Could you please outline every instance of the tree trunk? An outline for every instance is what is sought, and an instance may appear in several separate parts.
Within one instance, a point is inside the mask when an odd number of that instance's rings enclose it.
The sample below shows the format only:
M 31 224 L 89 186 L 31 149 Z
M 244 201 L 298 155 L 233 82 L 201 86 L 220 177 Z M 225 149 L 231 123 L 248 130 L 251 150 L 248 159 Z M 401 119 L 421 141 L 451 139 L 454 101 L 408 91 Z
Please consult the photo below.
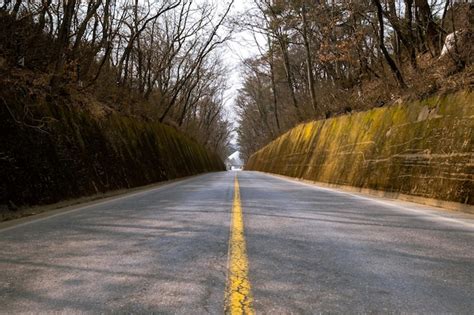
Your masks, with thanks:
M 75 56 L 78 48 L 80 44 L 86 30 L 88 24 L 90 20 L 94 15 L 97 11 L 102 2 L 102 0 L 97 0 L 95 4 L 94 5 L 92 1 L 89 1 L 88 11 L 87 12 L 86 16 L 79 27 L 77 32 L 75 41 L 71 52 L 72 56 Z
M 42 3 L 41 13 L 40 14 L 38 24 L 38 30 L 39 32 L 43 32 L 45 26 L 46 20 L 46 14 L 52 1 L 53 0 L 43 0 Z
M 299 121 L 302 119 L 300 111 L 296 97 L 291 69 L 289 58 L 287 45 L 284 39 L 280 35 L 278 40 L 284 63 L 285 75 L 286 73 L 288 87 L 289 89 L 292 102 L 293 106 L 294 107 Z
M 269 56 L 270 60 L 269 60 L 272 91 L 272 98 L 274 110 L 274 115 L 277 128 L 277 132 L 280 133 L 280 125 L 278 113 L 278 106 L 276 90 L 275 76 L 274 69 L 274 60 L 273 47 L 271 43 L 270 37 L 267 33 L 267 38 L 269 50 Z
M 439 34 L 438 27 L 435 22 L 433 18 L 430 6 L 427 0 L 415 0 L 415 4 L 418 10 L 419 19 L 422 24 L 427 46 L 433 55 L 438 55 L 440 50 L 438 44 L 438 40 Z
M 316 98 L 315 87 L 315 80 L 313 72 L 313 67 L 310 43 L 308 36 L 308 25 L 306 13 L 306 6 L 303 2 L 302 6 L 301 11 L 303 26 L 303 39 L 305 48 L 306 60 L 307 70 L 308 82 L 308 86 L 310 93 L 311 101 L 314 112 L 316 115 L 318 112 L 318 106 Z
M 416 53 L 416 44 L 415 37 L 413 33 L 413 0 L 405 0 L 405 11 L 406 29 L 407 35 L 411 44 L 409 50 L 410 48 L 410 62 L 413 68 L 415 69 L 417 68 Z
M 76 0 L 63 0 L 64 15 L 63 20 L 60 26 L 59 31 L 57 43 L 56 54 L 56 62 L 53 76 L 50 83 L 53 87 L 57 85 L 64 70 L 64 66 L 66 59 L 65 53 L 69 45 L 69 34 L 72 20 L 74 15 L 74 11 L 76 4 Z
M 379 0 L 372 0 L 373 4 L 377 7 L 377 14 L 379 25 L 379 39 L 380 47 L 385 58 L 392 72 L 393 72 L 400 87 L 404 89 L 407 88 L 402 75 L 399 69 L 394 61 L 391 57 L 386 48 L 384 42 L 384 29 L 383 14 L 383 10 Z

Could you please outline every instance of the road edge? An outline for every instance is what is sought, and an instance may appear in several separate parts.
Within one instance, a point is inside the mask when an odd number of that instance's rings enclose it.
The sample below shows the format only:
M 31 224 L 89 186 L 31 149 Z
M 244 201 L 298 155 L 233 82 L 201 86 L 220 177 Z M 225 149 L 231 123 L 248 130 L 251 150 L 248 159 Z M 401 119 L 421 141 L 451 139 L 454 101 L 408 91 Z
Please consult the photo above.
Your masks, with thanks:
M 35 206 L 23 209 L 25 211 L 36 211 L 39 213 L 31 214 L 26 214 L 24 216 L 3 221 L 0 222 L 0 233 L 7 230 L 39 220 L 48 219 L 46 218 L 57 216 L 71 212 L 77 211 L 98 205 L 137 195 L 151 191 L 174 186 L 181 183 L 185 182 L 204 176 L 219 172 L 208 172 L 157 182 L 152 184 L 126 189 L 115 190 L 104 193 L 67 200 L 48 205 L 40 206 Z
M 474 206 L 453 202 L 441 200 L 398 193 L 359 187 L 335 184 L 321 182 L 315 181 L 268 172 L 254 171 L 260 173 L 282 178 L 313 185 L 319 187 L 337 189 L 343 192 L 352 193 L 359 193 L 363 195 L 373 196 L 390 200 L 398 200 L 408 202 L 439 208 L 439 209 L 452 211 L 470 214 L 474 214 Z

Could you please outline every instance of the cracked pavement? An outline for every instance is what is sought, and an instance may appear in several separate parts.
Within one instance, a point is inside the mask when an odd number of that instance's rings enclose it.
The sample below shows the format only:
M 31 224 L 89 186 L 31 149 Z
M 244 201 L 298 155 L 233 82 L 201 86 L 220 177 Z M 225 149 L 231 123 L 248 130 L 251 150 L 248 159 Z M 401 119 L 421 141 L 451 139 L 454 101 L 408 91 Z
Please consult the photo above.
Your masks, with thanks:
M 258 314 L 363 313 L 444 313 L 471 314 L 474 309 L 474 216 L 417 205 L 369 197 L 363 198 L 254 172 L 238 172 L 240 192 L 254 311 Z M 0 314 L 40 312 L 89 313 L 119 312 L 128 313 L 201 314 L 219 314 L 223 312 L 228 273 L 228 253 L 235 172 L 223 172 L 203 175 L 184 180 L 175 185 L 165 186 L 38 220 L 33 217 L 30 222 L 0 231 Z

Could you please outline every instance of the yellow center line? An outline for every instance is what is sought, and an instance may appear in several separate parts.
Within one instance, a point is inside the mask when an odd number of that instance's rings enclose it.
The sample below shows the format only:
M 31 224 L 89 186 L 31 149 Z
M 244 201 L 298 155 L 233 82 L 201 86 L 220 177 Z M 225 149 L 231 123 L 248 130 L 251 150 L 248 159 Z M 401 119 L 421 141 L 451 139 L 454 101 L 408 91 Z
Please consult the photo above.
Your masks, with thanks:
M 234 182 L 234 198 L 232 210 L 232 214 L 231 231 L 229 249 L 229 275 L 226 294 L 226 299 L 225 312 L 228 314 L 254 314 L 252 307 L 252 299 L 250 282 L 248 276 L 248 260 L 246 250 L 246 244 L 244 232 L 244 226 L 242 209 L 241 205 L 239 184 L 238 179 L 236 174 Z

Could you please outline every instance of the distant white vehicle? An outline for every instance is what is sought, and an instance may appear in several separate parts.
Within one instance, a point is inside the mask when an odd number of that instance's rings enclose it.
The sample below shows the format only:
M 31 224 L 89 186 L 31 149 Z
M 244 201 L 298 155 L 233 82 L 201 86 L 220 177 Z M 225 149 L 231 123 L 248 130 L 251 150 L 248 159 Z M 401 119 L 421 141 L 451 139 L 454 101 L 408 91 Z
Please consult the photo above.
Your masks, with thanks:
M 225 162 L 226 168 L 228 170 L 242 170 L 243 168 L 243 162 L 240 158 L 240 152 L 238 151 L 236 151 L 228 157 Z

